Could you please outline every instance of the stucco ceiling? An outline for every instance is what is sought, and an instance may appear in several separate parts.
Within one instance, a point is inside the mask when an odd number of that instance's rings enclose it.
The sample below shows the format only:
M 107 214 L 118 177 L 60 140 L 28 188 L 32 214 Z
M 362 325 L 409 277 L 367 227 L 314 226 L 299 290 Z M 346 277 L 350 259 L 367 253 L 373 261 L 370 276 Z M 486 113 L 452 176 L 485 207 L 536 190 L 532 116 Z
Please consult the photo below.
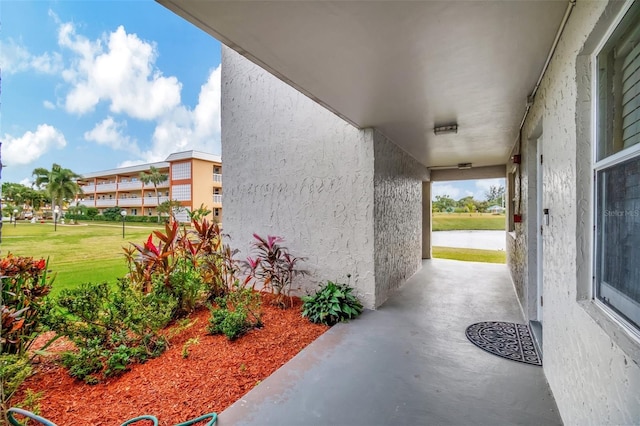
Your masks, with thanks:
M 470 162 L 477 166 L 505 164 L 516 139 L 528 97 L 536 84 L 567 6 L 567 1 L 333 1 L 235 1 L 159 0 L 159 2 L 279 77 L 359 128 L 376 127 L 422 163 L 431 167 L 441 167 Z M 434 125 L 458 123 L 458 134 L 434 135 Z

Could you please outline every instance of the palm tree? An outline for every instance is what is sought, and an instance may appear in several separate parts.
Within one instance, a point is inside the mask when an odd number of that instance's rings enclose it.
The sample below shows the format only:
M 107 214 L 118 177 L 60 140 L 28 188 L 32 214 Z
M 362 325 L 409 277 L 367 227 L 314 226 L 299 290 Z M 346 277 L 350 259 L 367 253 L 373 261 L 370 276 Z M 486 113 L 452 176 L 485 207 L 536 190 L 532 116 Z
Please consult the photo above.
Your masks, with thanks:
M 159 196 L 158 192 L 157 185 L 167 180 L 168 178 L 168 174 L 160 172 L 158 169 L 151 165 L 149 172 L 141 172 L 139 178 L 145 185 L 150 183 L 153 184 L 156 196 L 157 201 L 158 223 L 160 223 L 161 219 L 159 206 L 160 208 Z
M 51 169 L 39 168 L 34 169 L 33 174 L 35 177 L 34 185 L 38 187 L 44 186 L 44 190 L 51 197 L 52 208 L 57 205 L 62 208 L 64 200 L 70 200 L 76 197 L 77 194 L 81 194 L 82 190 L 76 180 L 81 176 L 66 168 L 54 163 Z

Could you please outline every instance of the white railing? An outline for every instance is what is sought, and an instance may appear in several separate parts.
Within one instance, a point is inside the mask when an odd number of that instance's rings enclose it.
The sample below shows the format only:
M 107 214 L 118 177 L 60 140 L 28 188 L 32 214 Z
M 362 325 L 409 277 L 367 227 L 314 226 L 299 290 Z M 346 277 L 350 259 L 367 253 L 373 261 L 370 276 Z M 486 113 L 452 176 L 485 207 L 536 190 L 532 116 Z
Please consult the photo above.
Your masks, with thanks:
M 166 181 L 160 182 L 157 186 L 158 188 L 167 187 L 169 186 L 169 180 L 164 180 Z M 148 183 L 144 185 L 145 190 L 146 189 L 153 189 L 154 187 L 155 186 L 151 183 Z
M 115 183 L 108 183 L 100 184 L 96 185 L 96 191 L 99 192 L 115 191 L 117 186 L 117 184 Z
M 139 181 L 134 181 L 132 182 L 122 182 L 118 183 L 118 189 L 122 190 L 129 189 L 141 189 L 143 184 Z
M 216 182 L 222 183 L 222 174 L 215 174 L 214 172 L 213 177 L 213 181 Z
M 150 206 L 156 206 L 158 205 L 158 201 L 155 196 L 150 197 L 148 197 L 150 196 L 144 197 L 144 205 L 145 207 Z M 160 196 L 159 199 L 160 204 L 169 200 L 169 197 L 165 196 Z
M 100 199 L 96 200 L 96 206 L 99 207 L 111 207 L 116 206 L 116 200 L 114 199 Z
M 122 198 L 118 200 L 118 206 L 141 206 L 142 204 L 142 199 L 140 198 Z
M 222 195 L 220 194 L 213 194 L 213 203 L 220 204 L 222 203 Z
M 87 207 L 94 207 L 94 200 L 78 200 L 78 204 L 81 205 L 83 205 Z
M 91 184 L 87 185 L 85 185 L 81 187 L 84 193 L 93 193 L 95 190 L 95 185 Z

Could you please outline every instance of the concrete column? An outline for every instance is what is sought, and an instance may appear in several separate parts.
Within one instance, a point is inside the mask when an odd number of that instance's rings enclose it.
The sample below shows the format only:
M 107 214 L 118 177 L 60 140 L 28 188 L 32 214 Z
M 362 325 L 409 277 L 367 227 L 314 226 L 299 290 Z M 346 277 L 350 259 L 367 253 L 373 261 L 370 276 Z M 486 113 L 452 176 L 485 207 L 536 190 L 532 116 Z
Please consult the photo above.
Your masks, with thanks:
M 431 243 L 432 221 L 431 222 L 432 215 L 431 190 L 431 181 L 422 182 L 422 259 L 428 259 L 432 258 L 432 247 Z

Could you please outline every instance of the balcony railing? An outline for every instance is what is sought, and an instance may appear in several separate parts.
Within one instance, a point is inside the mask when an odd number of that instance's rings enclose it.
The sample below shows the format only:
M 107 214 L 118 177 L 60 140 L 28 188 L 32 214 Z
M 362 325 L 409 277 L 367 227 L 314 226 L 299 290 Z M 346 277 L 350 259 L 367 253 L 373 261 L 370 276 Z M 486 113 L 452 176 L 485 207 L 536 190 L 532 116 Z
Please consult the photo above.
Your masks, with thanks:
M 144 205 L 145 207 L 150 206 L 156 206 L 158 205 L 158 201 L 155 196 L 150 197 L 148 197 L 150 196 L 144 197 Z M 160 196 L 159 199 L 160 204 L 169 200 L 169 197 L 165 196 Z
M 222 203 L 222 195 L 220 194 L 213 194 L 213 203 L 220 204 Z
M 213 177 L 213 181 L 221 183 L 222 181 L 222 174 L 215 174 L 214 172 Z
M 78 204 L 81 205 L 88 207 L 94 207 L 95 203 L 95 200 L 78 200 Z
M 132 182 L 122 182 L 118 183 L 118 189 L 120 190 L 141 189 L 143 184 L 139 181 L 134 181 Z
M 165 180 L 165 181 L 159 183 L 157 186 L 159 188 L 169 187 L 169 180 Z M 144 187 L 146 189 L 153 189 L 154 187 L 155 186 L 151 183 L 147 183 L 149 184 L 145 184 Z
M 122 198 L 118 199 L 118 206 L 142 206 L 142 199 L 140 198 Z
M 99 207 L 112 207 L 116 206 L 116 200 L 114 199 L 100 199 L 96 200 L 96 206 Z
M 85 185 L 81 187 L 84 193 L 91 193 L 95 192 L 95 185 L 91 184 L 87 185 Z
M 117 187 L 117 183 L 107 183 L 101 184 L 99 183 L 96 187 L 96 192 L 104 192 L 115 191 Z

